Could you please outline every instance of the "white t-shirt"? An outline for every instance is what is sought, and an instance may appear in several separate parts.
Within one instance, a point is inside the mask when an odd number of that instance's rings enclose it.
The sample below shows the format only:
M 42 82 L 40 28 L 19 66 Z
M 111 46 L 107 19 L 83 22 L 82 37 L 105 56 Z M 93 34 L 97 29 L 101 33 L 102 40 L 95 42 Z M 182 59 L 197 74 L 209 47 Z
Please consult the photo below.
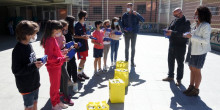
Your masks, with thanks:
M 104 37 L 105 38 L 111 38 L 109 37 L 111 32 L 106 31 L 106 29 L 102 30 L 105 32 Z M 108 45 L 112 42 L 108 41 L 104 41 L 103 43 L 104 45 Z M 110 29 L 110 28 L 109 27 L 109 29 Z

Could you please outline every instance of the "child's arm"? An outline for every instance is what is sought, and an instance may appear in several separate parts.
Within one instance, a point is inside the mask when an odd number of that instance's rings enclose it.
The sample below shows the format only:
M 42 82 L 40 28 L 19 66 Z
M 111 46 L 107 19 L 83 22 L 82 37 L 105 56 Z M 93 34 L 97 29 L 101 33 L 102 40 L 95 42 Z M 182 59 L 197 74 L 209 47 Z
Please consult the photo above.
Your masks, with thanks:
M 74 38 L 79 39 L 85 39 L 86 40 L 90 38 L 86 35 L 81 36 L 75 35 L 74 34 Z
M 58 57 L 55 55 L 53 54 L 60 54 L 57 52 L 61 50 L 55 50 L 54 52 L 55 45 L 56 47 L 55 40 L 54 38 L 53 40 L 52 40 L 47 44 L 45 46 L 45 51 L 48 56 L 48 61 L 52 62 L 50 63 L 54 63 L 65 62 L 66 60 L 66 58 L 64 57 Z

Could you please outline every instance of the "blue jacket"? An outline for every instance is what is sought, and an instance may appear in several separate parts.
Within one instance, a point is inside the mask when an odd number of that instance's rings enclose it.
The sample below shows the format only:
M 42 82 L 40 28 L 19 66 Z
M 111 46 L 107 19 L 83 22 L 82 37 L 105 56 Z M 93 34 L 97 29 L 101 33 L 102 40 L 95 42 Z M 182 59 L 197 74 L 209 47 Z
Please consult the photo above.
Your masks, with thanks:
M 123 14 L 122 19 L 122 29 L 124 30 L 128 30 L 125 28 L 129 28 L 132 29 L 128 31 L 130 32 L 137 33 L 139 32 L 139 21 L 144 22 L 145 20 L 138 12 L 137 15 L 134 15 L 132 12 L 131 17 L 131 22 L 129 22 L 129 13 L 127 12 Z

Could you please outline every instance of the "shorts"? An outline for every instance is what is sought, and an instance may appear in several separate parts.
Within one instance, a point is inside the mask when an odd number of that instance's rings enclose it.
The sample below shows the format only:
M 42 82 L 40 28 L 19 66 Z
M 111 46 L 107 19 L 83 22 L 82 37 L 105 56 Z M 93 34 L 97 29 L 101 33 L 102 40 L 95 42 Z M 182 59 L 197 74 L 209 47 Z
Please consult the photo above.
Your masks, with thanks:
M 23 95 L 24 104 L 25 108 L 29 108 L 33 107 L 35 101 L 36 103 L 38 99 L 39 89 L 38 89 L 34 91 L 29 94 Z
M 94 58 L 99 58 L 103 56 L 103 49 L 98 49 L 94 48 L 93 55 Z
M 77 52 L 78 59 L 85 60 L 86 60 L 86 57 L 88 57 L 88 50 L 81 52 Z
M 202 69 L 205 62 L 206 57 L 207 53 L 200 55 L 193 55 L 187 54 L 186 63 L 188 63 L 189 66 L 194 67 L 198 69 Z

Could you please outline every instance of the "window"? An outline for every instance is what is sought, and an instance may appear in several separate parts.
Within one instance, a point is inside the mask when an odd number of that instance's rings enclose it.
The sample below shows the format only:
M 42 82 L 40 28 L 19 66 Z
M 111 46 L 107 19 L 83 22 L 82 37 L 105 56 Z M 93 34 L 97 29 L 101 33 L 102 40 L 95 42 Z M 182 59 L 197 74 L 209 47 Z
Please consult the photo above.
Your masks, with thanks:
M 137 12 L 139 12 L 141 14 L 145 14 L 146 12 L 146 5 L 138 5 L 137 8 Z
M 115 14 L 122 14 L 122 6 L 115 6 Z
M 213 16 L 214 15 L 218 15 L 218 10 L 219 12 L 218 7 L 210 6 L 212 7 L 208 7 L 210 10 Z
M 93 10 L 93 14 L 102 14 L 102 7 L 94 7 Z

